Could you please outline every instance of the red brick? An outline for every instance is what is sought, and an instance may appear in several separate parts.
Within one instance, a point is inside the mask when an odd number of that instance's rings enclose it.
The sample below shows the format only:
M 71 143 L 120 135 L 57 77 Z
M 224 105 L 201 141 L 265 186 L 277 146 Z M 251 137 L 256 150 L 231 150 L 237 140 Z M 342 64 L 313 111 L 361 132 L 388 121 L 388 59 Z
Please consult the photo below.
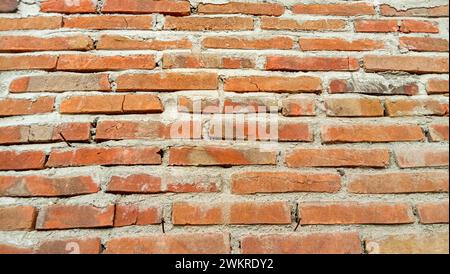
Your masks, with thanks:
M 110 227 L 113 225 L 114 213 L 114 206 L 110 206 L 102 208 L 84 205 L 51 205 L 40 210 L 36 223 L 36 229 L 41 230 L 56 230 L 76 228 L 93 228 Z
M 263 38 L 259 38 L 233 37 L 207 37 L 202 40 L 202 46 L 206 48 L 221 49 L 281 49 L 279 50 L 288 49 L 292 49 L 294 45 L 293 39 L 289 37 L 277 36 L 278 37 Z
M 141 207 L 134 204 L 130 205 L 124 204 L 118 204 L 115 208 L 114 226 L 117 227 L 130 226 L 135 225 L 142 226 L 149 225 L 160 224 L 162 219 L 162 210 L 156 206 L 152 207 Z
M 50 153 L 50 157 L 46 163 L 47 167 L 65 167 L 78 166 L 101 165 L 113 166 L 116 165 L 156 165 L 161 164 L 161 155 L 159 155 L 159 149 L 151 147 L 104 147 L 106 148 L 97 147 L 95 148 L 81 148 L 69 150 L 63 150 L 55 149 Z
M 135 14 L 144 13 L 157 13 L 173 15 L 189 15 L 191 7 L 189 1 L 161 1 L 157 0 L 153 1 L 127 0 L 120 1 L 112 0 L 106 0 L 102 8 L 102 13 L 130 13 Z
M 290 97 L 286 99 L 282 100 L 282 115 L 288 117 L 309 116 L 316 116 L 316 105 L 315 98 L 308 96 L 309 97 L 303 96 L 296 96 L 294 97 Z
M 282 5 L 278 4 L 266 3 L 252 3 L 234 2 L 230 2 L 225 4 L 205 4 L 201 3 L 198 7 L 198 12 L 202 14 L 238 14 L 259 15 L 276 16 L 280 16 L 284 13 L 285 9 Z
M 291 212 L 290 207 L 287 203 L 281 202 L 260 203 L 252 202 L 228 203 L 220 204 L 200 203 L 177 202 L 173 204 L 172 213 L 172 221 L 174 225 L 205 225 L 228 224 L 240 225 L 251 224 L 291 224 Z
M 29 70 L 48 70 L 50 71 L 56 69 L 57 60 L 57 56 L 45 55 L 28 56 L 10 55 L 0 56 L 0 71 Z
M 444 193 L 449 191 L 449 181 L 447 172 L 435 171 L 431 171 L 429 172 L 401 172 L 377 174 L 353 174 L 349 176 L 349 181 L 348 188 L 350 193 L 365 194 L 392 194 L 415 193 Z
M 159 193 L 163 192 L 162 178 L 150 175 L 142 174 L 137 174 L 125 177 L 113 176 L 110 181 L 108 185 L 107 192 L 116 193 L 126 194 L 139 193 L 144 194 L 155 193 Z
M 449 63 L 448 58 L 440 57 L 411 56 L 375 56 L 364 56 L 364 66 L 367 72 L 373 72 L 401 71 L 420 74 L 427 73 L 448 73 L 449 69 Z
M 198 234 L 169 234 L 153 235 L 144 237 L 126 238 L 118 238 L 108 241 L 106 247 L 106 253 L 113 254 L 227 254 L 231 252 L 230 240 L 228 234 L 212 233 L 200 233 Z
M 317 233 L 313 234 L 303 234 L 299 235 L 295 234 L 280 234 L 244 236 L 241 241 L 241 250 L 243 254 L 362 254 L 361 242 L 358 233 Z
M 404 9 L 397 9 L 393 7 L 386 4 L 380 6 L 381 15 L 385 16 L 400 17 L 449 17 L 449 7 L 450 6 L 446 5 L 431 7 L 423 7 Z
M 443 102 L 437 99 L 430 98 L 416 99 L 402 98 L 397 99 L 387 99 L 385 103 L 387 115 L 392 117 L 413 116 L 441 116 L 448 115 L 448 109 Z
M 300 14 L 323 15 L 347 16 L 370 15 L 375 15 L 376 12 L 372 4 L 368 3 L 341 3 L 339 4 L 302 4 L 294 5 L 292 9 L 294 14 Z
M 449 124 L 443 124 L 436 123 L 429 125 L 429 132 L 431 140 L 431 141 L 435 142 L 444 141 L 449 141 Z
M 208 68 L 231 69 L 246 69 L 255 67 L 255 58 L 235 57 L 231 57 L 223 56 L 215 54 L 190 54 L 164 54 L 163 59 L 163 69 L 186 68 Z
M 334 117 L 380 117 L 384 116 L 384 108 L 381 100 L 377 98 L 373 97 L 333 97 L 325 99 L 325 104 L 327 116 Z
M 368 51 L 382 49 L 384 48 L 384 42 L 375 40 L 368 39 L 350 40 L 346 40 L 338 38 L 300 38 L 300 49 L 304 51 Z
M 0 42 L 0 52 L 21 52 L 44 51 L 83 51 L 92 50 L 94 47 L 93 40 L 89 36 L 83 35 L 78 35 L 76 36 L 65 36 L 45 38 L 32 36 L 3 36 Z
M 449 80 L 439 79 L 430 79 L 427 83 L 426 89 L 427 89 L 428 94 L 434 94 L 449 93 Z
M 35 226 L 37 211 L 34 207 L 30 206 L 11 206 L 9 207 L 0 207 L 0 231 L 12 231 L 33 230 Z
M 0 176 L 0 196 L 15 197 L 65 197 L 72 196 L 95 193 L 100 190 L 99 186 L 94 181 L 91 177 L 87 176 L 67 177 L 56 177 L 31 175 L 29 176 Z
M 235 31 L 254 30 L 254 19 L 246 17 L 169 17 L 171 16 L 165 18 L 164 30 L 168 30 L 189 31 Z
M 409 224 L 414 222 L 414 219 L 412 209 L 408 204 L 396 203 L 364 203 L 350 202 L 328 203 L 320 202 L 322 203 L 300 203 L 299 208 L 299 212 L 301 220 L 301 225 L 335 225 L 340 224 L 344 225 L 357 224 L 376 224 L 380 225 L 385 224 Z
M 163 112 L 163 106 L 158 96 L 146 94 L 128 94 L 126 95 L 108 95 L 86 96 L 75 96 L 62 100 L 60 107 L 60 112 L 63 114 L 120 114 L 143 113 L 159 113 Z
M 0 151 L 0 170 L 36 170 L 43 169 L 45 162 L 45 153 L 38 151 L 26 151 L 22 152 L 10 151 Z
M 75 2 L 63 0 L 45 0 L 41 2 L 41 12 L 54 12 L 71 14 L 76 13 L 96 13 L 97 0 L 76 0 L 78 1 L 75 5 Z
M 210 98 L 202 97 L 194 97 L 178 96 L 177 104 L 177 108 L 178 112 L 197 113 L 220 113 L 221 111 L 219 99 Z
M 189 39 L 185 38 L 170 40 L 146 39 L 140 39 L 117 35 L 101 35 L 95 47 L 99 50 L 157 50 L 180 49 L 189 49 L 193 46 Z
M 369 142 L 373 143 L 380 142 L 396 142 L 419 141 L 424 141 L 425 136 L 420 126 L 416 125 L 381 125 L 359 124 L 354 124 L 352 125 L 329 125 L 321 127 L 321 135 L 323 143 L 346 143 Z
M 357 59 L 348 57 L 305 57 L 283 56 L 268 56 L 265 67 L 266 70 L 277 71 L 357 71 L 359 68 L 359 64 Z
M 77 239 L 55 240 L 41 242 L 36 253 L 41 254 L 100 254 L 102 250 L 100 238 L 91 238 L 89 239 Z
M 169 72 L 171 73 L 147 74 L 125 74 L 118 77 L 116 81 L 118 91 L 134 91 L 138 90 L 147 91 L 168 91 L 191 90 L 216 90 L 218 87 L 218 75 L 213 73 L 201 73 L 189 74 L 175 73 Z
M 420 221 L 420 223 L 425 224 L 436 224 L 440 223 L 449 224 L 449 204 L 448 200 L 441 202 L 425 203 L 421 203 L 417 205 L 417 209 Z
M 440 38 L 422 37 L 400 37 L 400 48 L 405 49 L 412 51 L 425 52 L 449 52 L 449 44 L 448 40 Z
M 286 163 L 288 167 L 376 167 L 381 168 L 389 166 L 389 151 L 385 149 L 355 149 L 323 148 L 321 149 L 298 149 L 290 151 L 286 156 Z
M 293 19 L 285 19 L 269 17 L 262 17 L 261 22 L 261 28 L 265 30 L 279 30 L 302 31 L 341 31 L 345 29 L 347 24 L 344 20 L 333 19 L 315 20 L 306 20 L 300 21 Z
M 236 114 L 262 113 L 278 113 L 279 111 L 278 100 L 271 98 L 264 98 L 251 96 L 243 97 L 229 96 L 224 99 L 224 110 L 223 112 L 227 114 L 231 113 Z
M 264 151 L 254 148 L 229 148 L 225 147 L 203 146 L 191 147 L 185 146 L 183 147 L 171 147 L 169 153 L 169 165 L 176 166 L 228 166 L 251 165 L 275 165 L 277 156 L 274 151 Z
M 0 18 L 0 31 L 24 30 L 37 30 L 54 29 L 58 29 L 62 27 L 62 17 L 58 16 L 35 16 L 37 17 L 15 18 Z
M 448 167 L 449 163 L 449 152 L 448 148 L 438 148 L 409 148 L 397 149 L 395 152 L 397 162 L 400 168 L 404 168 L 427 167 Z
M 4 99 L 0 100 L 0 117 L 1 117 L 38 114 L 49 113 L 53 111 L 54 97 L 40 97 L 36 99 Z
M 155 57 L 152 55 L 141 55 L 119 56 L 100 56 L 91 54 L 89 55 L 62 55 L 59 57 L 56 69 L 63 71 L 86 72 L 108 71 L 133 69 L 142 70 L 153 70 L 156 66 Z
M 308 92 L 318 92 L 322 90 L 322 82 L 320 78 L 307 76 L 291 77 L 278 77 L 274 76 L 270 77 L 262 76 L 252 76 L 250 77 L 233 77 L 225 79 L 224 88 L 225 91 L 240 92 L 274 92 L 285 93 Z
M 399 234 L 376 237 L 365 238 L 367 252 L 370 254 L 449 254 L 449 236 L 448 232 L 433 232 L 435 233 L 411 234 Z
M 101 16 L 88 16 L 68 17 L 63 19 L 63 24 L 64 28 L 88 29 L 93 30 L 125 30 L 123 29 L 132 30 L 148 30 L 152 29 L 153 25 L 153 16 L 115 16 L 103 15 Z
M 341 187 L 341 179 L 339 175 L 334 173 L 304 173 L 282 172 L 244 172 L 233 174 L 231 178 L 231 189 L 233 194 L 246 194 L 269 193 L 309 192 L 316 192 L 335 193 L 339 191 Z

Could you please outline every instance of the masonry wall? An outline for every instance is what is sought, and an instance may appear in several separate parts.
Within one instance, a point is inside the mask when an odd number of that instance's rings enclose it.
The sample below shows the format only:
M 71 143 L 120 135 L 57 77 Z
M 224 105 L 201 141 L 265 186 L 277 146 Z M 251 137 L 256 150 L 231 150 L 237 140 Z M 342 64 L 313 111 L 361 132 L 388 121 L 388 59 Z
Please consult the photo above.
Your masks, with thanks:
M 448 1 L 435 0 L 425 1 L 333 1 L 287 0 L 231 2 L 227 1 L 76 0 L 0 0 L 0 253 L 448 253 L 449 190 L 448 53 Z

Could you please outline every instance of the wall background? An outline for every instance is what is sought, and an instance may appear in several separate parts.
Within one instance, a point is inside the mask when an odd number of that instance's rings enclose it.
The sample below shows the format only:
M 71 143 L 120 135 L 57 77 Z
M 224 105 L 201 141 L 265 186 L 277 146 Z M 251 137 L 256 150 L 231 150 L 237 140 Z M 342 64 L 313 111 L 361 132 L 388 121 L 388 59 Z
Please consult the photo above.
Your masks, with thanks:
M 113 252 L 176 253 L 413 253 L 448 252 L 448 1 L 252 1 L 246 2 L 211 1 L 79 0 L 79 5 L 62 1 L 0 0 L 0 253 L 20 252 L 83 253 Z M 252 121 L 277 123 L 279 142 L 267 142 L 265 134 L 250 135 Z M 235 119 L 250 130 L 238 135 L 220 132 L 221 122 Z M 252 114 L 255 106 L 275 107 L 276 114 Z M 186 135 L 174 135 L 170 130 L 181 125 L 192 126 Z M 205 115 L 190 113 L 197 101 Z

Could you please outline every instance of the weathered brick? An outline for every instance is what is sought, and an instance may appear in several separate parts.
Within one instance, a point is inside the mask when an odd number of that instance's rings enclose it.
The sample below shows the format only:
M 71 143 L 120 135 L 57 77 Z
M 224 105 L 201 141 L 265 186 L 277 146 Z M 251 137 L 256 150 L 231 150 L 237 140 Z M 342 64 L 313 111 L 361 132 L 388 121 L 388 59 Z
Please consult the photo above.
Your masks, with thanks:
M 60 196 L 65 197 L 72 196 L 95 193 L 99 191 L 99 187 L 90 176 L 64 177 L 53 177 L 45 176 L 31 175 L 29 176 L 0 176 L 0 196 L 15 197 L 58 197 Z
M 155 68 L 156 64 L 154 55 L 140 55 L 118 56 L 100 56 L 91 54 L 89 55 L 61 55 L 59 57 L 56 69 L 62 71 L 85 72 L 111 71 L 118 70 L 138 69 L 141 70 L 151 70 Z
M 356 20 L 354 24 L 355 30 L 357 32 L 368 32 L 381 33 L 398 32 L 400 28 L 399 23 L 399 21 L 395 20 Z
M 310 20 L 306 20 L 300 21 L 293 19 L 289 19 L 269 17 L 263 17 L 261 20 L 261 28 L 265 30 L 279 30 L 302 31 L 344 31 L 347 25 L 346 21 L 342 20 L 334 19 Z
M 31 248 L 27 247 L 23 247 L 10 244 L 6 243 L 0 243 L 0 254 L 18 255 L 29 254 L 33 254 L 34 252 L 35 251 Z
M 449 152 L 448 148 L 438 148 L 407 148 L 397 149 L 395 152 L 396 159 L 399 167 L 403 168 L 426 167 L 438 167 L 442 166 L 447 168 L 449 164 Z
M 57 29 L 62 27 L 62 17 L 58 16 L 35 16 L 37 17 L 15 18 L 0 18 L 0 31 L 26 30 L 34 30 Z
M 278 113 L 279 111 L 278 101 L 274 99 L 270 98 L 263 98 L 250 96 L 248 97 L 237 97 L 232 96 L 224 98 L 224 107 L 223 111 L 226 115 L 231 113 L 236 114 L 266 113 Z
M 341 179 L 339 175 L 334 173 L 304 173 L 282 172 L 244 172 L 233 174 L 231 180 L 231 188 L 233 194 L 246 194 L 269 193 L 309 192 L 316 192 L 335 193 L 339 191 L 341 187 Z
M 358 59 L 349 57 L 305 57 L 283 56 L 268 56 L 265 67 L 266 70 L 277 71 L 357 71 L 359 67 Z
M 41 230 L 56 230 L 76 228 L 93 228 L 110 227 L 113 225 L 114 213 L 114 206 L 109 206 L 102 208 L 84 205 L 51 205 L 40 210 L 36 223 L 36 229 Z
M 292 9 L 293 13 L 298 14 L 324 15 L 347 16 L 370 15 L 375 15 L 376 12 L 372 4 L 368 3 L 340 3 L 338 4 L 302 4 L 294 5 Z
M 446 172 L 438 171 L 431 171 L 429 172 L 409 172 L 407 173 L 403 172 L 371 174 L 353 174 L 349 176 L 349 181 L 348 188 L 350 193 L 365 194 L 392 194 L 415 193 L 434 193 L 449 192 L 449 180 Z
M 411 234 L 399 234 L 376 237 L 370 237 L 365 239 L 367 252 L 370 254 L 449 254 L 449 244 L 448 246 L 449 236 L 448 232 L 441 233 L 437 232 L 435 233 Z
M 118 91 L 134 91 L 138 90 L 145 91 L 168 91 L 191 90 L 217 90 L 219 82 L 217 74 L 211 73 L 192 73 L 190 74 L 166 72 L 167 73 L 149 74 L 125 74 L 118 77 L 116 81 Z
M 405 49 L 412 51 L 425 52 L 449 52 L 449 44 L 448 40 L 440 38 L 420 37 L 400 37 L 400 48 Z
M 202 46 L 206 48 L 221 49 L 282 49 L 292 49 L 294 45 L 293 39 L 289 37 L 277 36 L 279 37 L 261 38 L 232 37 L 208 37 L 202 40 Z
M 294 97 L 290 97 L 286 99 L 282 100 L 282 114 L 289 117 L 308 116 L 316 116 L 316 105 L 315 98 L 310 96 L 306 97 L 307 96 L 296 96 Z
M 169 40 L 149 39 L 140 39 L 117 35 L 101 35 L 95 47 L 99 50 L 157 50 L 180 49 L 189 49 L 193 46 L 189 39 L 185 38 Z
M 254 19 L 247 17 L 166 17 L 164 27 L 165 30 L 192 31 L 233 31 L 254 30 Z
M 417 209 L 420 221 L 420 223 L 425 224 L 433 224 L 442 223 L 449 224 L 449 204 L 448 200 L 441 202 L 421 203 L 417 205 Z
M 44 51 L 85 51 L 90 50 L 94 48 L 93 40 L 89 36 L 83 35 L 78 35 L 76 36 L 65 36 L 45 38 L 38 37 L 32 36 L 2 36 L 2 39 L 0 41 L 0 52 L 21 52 Z
M 372 95 L 419 95 L 419 88 L 417 84 L 413 82 L 402 83 L 398 83 L 392 82 L 382 78 L 373 79 L 367 78 L 358 78 L 356 79 L 332 79 L 329 84 L 329 92 L 334 94 L 335 93 L 356 93 Z
M 444 102 L 439 100 L 440 99 L 428 98 L 413 99 L 407 98 L 400 98 L 398 99 L 387 99 L 385 103 L 386 110 L 386 114 L 392 117 L 413 116 L 441 116 L 448 115 L 448 108 L 446 107 Z
M 190 5 L 189 1 L 161 1 L 157 0 L 153 1 L 128 0 L 124 1 L 110 0 L 106 0 L 102 8 L 102 13 L 130 13 L 135 14 L 144 13 L 157 13 L 173 15 L 190 15 Z
M 241 250 L 243 254 L 360 254 L 363 252 L 361 247 L 359 235 L 358 233 L 316 233 L 314 234 L 280 234 L 244 236 L 241 241 Z
M 381 100 L 377 98 L 373 97 L 331 97 L 326 99 L 325 100 L 325 106 L 327 115 L 331 117 L 380 117 L 384 116 L 384 108 Z
M 234 2 L 230 2 L 225 4 L 205 4 L 201 3 L 198 7 L 198 12 L 204 14 L 238 14 L 259 15 L 276 16 L 280 16 L 284 13 L 285 9 L 282 5 L 278 4 L 266 3 L 252 3 Z
M 106 245 L 106 253 L 113 254 L 227 254 L 231 252 L 230 239 L 228 234 L 212 233 L 199 233 L 197 234 L 165 234 L 131 238 L 118 238 L 108 241 Z
M 115 206 L 115 210 L 114 225 L 116 227 L 130 226 L 134 225 L 141 226 L 149 225 L 160 224 L 162 219 L 162 211 L 158 206 L 150 207 L 143 207 L 133 204 L 130 205 L 126 204 L 119 204 Z
M 420 126 L 416 125 L 381 125 L 359 124 L 354 124 L 352 125 L 326 125 L 321 127 L 321 135 L 323 143 L 346 143 L 369 142 L 375 143 L 378 142 L 396 142 L 419 141 L 424 141 L 425 136 Z
M 65 99 L 61 102 L 60 111 L 63 114 L 120 114 L 143 113 L 159 113 L 163 112 L 163 107 L 159 98 L 155 95 L 137 94 L 129 94 L 125 95 L 109 95 L 87 96 L 75 96 Z
M 111 86 L 107 74 L 49 74 L 51 75 L 37 76 L 31 76 L 18 78 L 12 81 L 10 85 L 10 92 L 14 93 L 37 92 L 57 92 L 80 91 L 111 91 Z
M 332 225 L 341 224 L 345 225 L 356 224 L 373 224 L 377 225 L 388 224 L 409 224 L 414 222 L 414 219 L 411 206 L 401 203 L 361 203 L 353 202 L 325 203 L 299 203 L 299 212 L 302 225 Z
M 153 26 L 153 16 L 116 16 L 103 15 L 101 16 L 88 16 L 68 17 L 63 19 L 63 24 L 64 28 L 84 29 L 97 30 L 120 30 L 124 29 L 133 30 L 150 30 Z
M 370 56 L 364 56 L 364 66 L 367 72 L 373 72 L 403 71 L 405 72 L 421 74 L 428 73 L 449 73 L 449 63 L 448 58 L 440 57 L 411 56 L 376 56 L 372 55 Z
M 130 147 L 106 147 L 104 148 L 99 147 L 95 148 L 82 148 L 67 150 L 54 149 L 50 154 L 50 156 L 46 164 L 47 167 L 63 167 L 78 166 L 101 165 L 113 166 L 116 165 L 156 165 L 161 164 L 161 155 L 159 155 L 159 149 L 151 147 L 138 147 L 134 148 Z
M 10 231 L 29 230 L 33 230 L 35 226 L 37 211 L 34 207 L 30 206 L 12 206 L 8 207 L 0 207 L 0 231 Z
M 286 156 L 285 160 L 288 167 L 374 167 L 381 168 L 389 166 L 389 151 L 385 149 L 349 149 L 325 148 L 320 149 L 296 149 L 289 152 Z
M 1 117 L 38 114 L 49 113 L 53 111 L 54 97 L 40 97 L 36 99 L 0 99 L 0 117 Z
M 177 109 L 179 112 L 194 113 L 203 113 L 207 114 L 212 113 L 220 113 L 221 109 L 219 99 L 202 97 L 194 97 L 178 96 L 177 105 Z
M 439 79 L 430 79 L 427 83 L 426 87 L 428 94 L 434 94 L 449 93 L 449 80 Z
M 10 151 L 0 151 L 0 170 L 36 170 L 44 168 L 45 160 L 45 153 L 38 151 L 26 151 L 22 152 Z
M 0 57 L 0 71 L 29 70 L 48 70 L 50 71 L 55 69 L 56 67 L 58 56 L 46 55 L 27 56 L 11 55 L 5 55 Z
M 381 15 L 385 16 L 400 17 L 449 17 L 449 5 L 444 5 L 432 7 L 423 7 L 403 9 L 396 9 L 396 8 L 386 4 L 380 6 Z
M 199 55 L 195 54 L 164 54 L 163 59 L 163 69 L 186 68 L 208 68 L 231 69 L 246 69 L 255 67 L 255 62 L 254 58 L 236 57 L 230 57 L 213 54 L 203 54 Z
M 229 166 L 252 165 L 275 165 L 277 156 L 274 151 L 264 151 L 254 148 L 234 148 L 207 146 L 203 146 L 191 147 L 185 146 L 183 147 L 171 147 L 169 153 L 169 165 L 176 166 Z
M 174 225 L 205 225 L 228 224 L 240 225 L 251 224 L 291 224 L 291 213 L 290 206 L 284 202 L 268 202 L 264 203 L 250 202 L 212 204 L 208 203 L 199 203 L 177 202 L 173 204 L 172 213 L 172 221 Z
M 429 126 L 429 133 L 431 140 L 431 141 L 435 142 L 444 141 L 449 141 L 449 126 L 448 122 L 447 124 L 441 123 L 443 124 L 435 123 L 430 125 Z
M 40 7 L 42 12 L 54 12 L 71 14 L 76 13 L 95 13 L 98 0 L 77 0 L 76 4 L 75 2 L 63 0 L 42 0 Z
M 385 44 L 381 41 L 368 39 L 348 40 L 337 38 L 300 38 L 300 49 L 304 51 L 369 51 L 383 49 Z
M 400 31 L 404 33 L 439 33 L 439 27 L 437 23 L 429 21 L 408 20 L 402 20 L 400 26 Z
M 99 238 L 90 238 L 86 239 L 71 239 L 57 240 L 45 241 L 41 242 L 38 248 L 36 253 L 41 254 L 100 254 L 102 251 L 101 242 Z
M 16 0 L 2 0 L 2 2 L 0 4 L 0 13 L 15 12 L 17 9 L 18 5 L 18 1 Z
M 240 92 L 274 92 L 285 93 L 308 92 L 318 92 L 322 90 L 322 82 L 320 78 L 307 76 L 291 77 L 277 77 L 254 76 L 250 77 L 233 77 L 225 79 L 224 88 L 225 91 Z

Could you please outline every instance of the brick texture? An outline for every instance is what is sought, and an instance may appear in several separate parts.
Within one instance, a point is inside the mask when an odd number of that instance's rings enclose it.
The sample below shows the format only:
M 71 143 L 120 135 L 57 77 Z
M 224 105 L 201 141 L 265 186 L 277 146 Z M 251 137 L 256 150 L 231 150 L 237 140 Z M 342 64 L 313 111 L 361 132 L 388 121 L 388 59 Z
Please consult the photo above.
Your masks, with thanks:
M 50 0 L 30 1 L 0 0 L 0 254 L 98 254 L 105 253 L 158 254 L 337 254 L 448 253 L 449 147 L 449 5 L 443 0 L 416 1 L 272 0 Z

